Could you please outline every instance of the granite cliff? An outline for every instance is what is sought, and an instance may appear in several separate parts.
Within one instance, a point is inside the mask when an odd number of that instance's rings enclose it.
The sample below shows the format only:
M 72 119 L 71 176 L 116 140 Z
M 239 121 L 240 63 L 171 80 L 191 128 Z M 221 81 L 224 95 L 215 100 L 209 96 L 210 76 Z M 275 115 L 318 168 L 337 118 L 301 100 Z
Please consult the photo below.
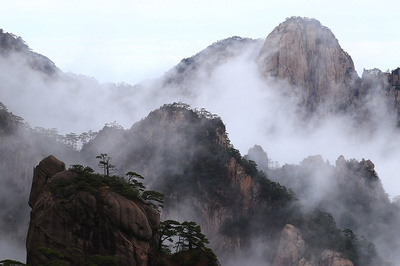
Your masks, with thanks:
M 263 76 L 275 80 L 287 81 L 289 86 L 286 93 L 299 98 L 299 104 L 306 108 L 307 112 L 315 112 L 318 108 L 323 108 L 329 111 L 333 109 L 339 110 L 346 107 L 354 95 L 353 89 L 354 83 L 358 78 L 357 74 L 354 68 L 354 64 L 350 56 L 340 47 L 339 43 L 331 31 L 315 19 L 308 19 L 296 17 L 292 17 L 275 28 L 267 37 L 259 55 L 258 62 L 260 70 Z
M 33 178 L 29 204 L 32 208 L 27 240 L 27 265 L 44 265 L 52 261 L 63 261 L 68 265 L 84 265 L 96 261 L 102 265 L 151 265 L 151 260 L 155 258 L 154 237 L 152 227 L 158 226 L 160 222 L 159 213 L 146 204 L 143 200 L 132 201 L 119 194 L 114 192 L 108 187 L 101 187 L 97 189 L 78 187 L 75 183 L 79 177 L 75 172 L 65 171 L 65 164 L 54 157 L 50 156 L 41 161 L 35 169 Z
M 322 25 L 318 20 L 298 17 L 292 17 L 279 25 L 268 35 L 261 49 L 257 61 L 261 75 L 268 80 L 270 84 L 277 84 L 284 96 L 295 101 L 301 118 L 305 118 L 315 115 L 323 117 L 327 114 L 345 114 L 353 118 L 357 124 L 366 124 L 370 127 L 376 127 L 377 122 L 386 119 L 395 124 L 400 119 L 399 90 L 399 69 L 384 73 L 378 69 L 364 70 L 361 79 L 355 70 L 352 58 L 341 47 L 331 30 Z

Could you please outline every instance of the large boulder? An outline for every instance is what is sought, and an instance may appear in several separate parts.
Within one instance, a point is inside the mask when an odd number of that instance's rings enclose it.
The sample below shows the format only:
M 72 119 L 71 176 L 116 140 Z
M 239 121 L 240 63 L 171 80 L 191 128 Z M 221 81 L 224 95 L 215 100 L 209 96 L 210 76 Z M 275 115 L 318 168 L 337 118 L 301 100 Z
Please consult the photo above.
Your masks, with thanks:
M 154 242 L 152 227 L 159 226 L 160 220 L 159 213 L 153 209 L 140 199 L 132 200 L 112 191 L 106 186 L 90 188 L 82 188 L 73 183 L 80 178 L 77 173 L 65 170 L 63 163 L 51 156 L 42 161 L 36 168 L 32 188 L 30 204 L 32 208 L 31 217 L 27 239 L 27 265 L 43 265 L 51 261 L 61 259 L 69 265 L 85 265 L 93 259 L 116 262 L 120 265 L 151 265 L 151 260 L 155 252 L 153 248 Z

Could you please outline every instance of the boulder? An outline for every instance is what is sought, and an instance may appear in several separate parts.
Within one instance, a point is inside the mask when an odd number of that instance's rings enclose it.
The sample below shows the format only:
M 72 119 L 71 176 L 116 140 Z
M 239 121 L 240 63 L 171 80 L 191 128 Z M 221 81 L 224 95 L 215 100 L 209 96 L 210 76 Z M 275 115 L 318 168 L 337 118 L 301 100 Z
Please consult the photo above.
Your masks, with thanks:
M 152 227 L 160 225 L 160 217 L 158 212 L 150 207 L 142 200 L 133 201 L 111 190 L 107 186 L 88 188 L 82 188 L 76 185 L 78 174 L 71 171 L 66 171 L 63 163 L 53 157 L 47 157 L 36 168 L 32 188 L 30 204 L 32 208 L 27 240 L 27 265 L 44 265 L 58 259 L 69 265 L 86 265 L 94 258 L 106 261 L 114 260 L 119 265 L 151 265 L 151 261 L 155 254 L 155 242 Z

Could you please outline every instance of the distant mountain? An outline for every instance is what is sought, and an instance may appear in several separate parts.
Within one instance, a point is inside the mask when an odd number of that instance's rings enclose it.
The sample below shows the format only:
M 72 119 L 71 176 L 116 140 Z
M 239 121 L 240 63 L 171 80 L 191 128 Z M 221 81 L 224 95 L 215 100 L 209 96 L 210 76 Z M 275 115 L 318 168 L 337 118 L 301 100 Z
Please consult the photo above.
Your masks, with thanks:
M 13 56 L 17 56 L 25 59 L 27 64 L 35 70 L 46 74 L 47 75 L 52 76 L 56 75 L 61 72 L 50 59 L 40 54 L 33 52 L 28 46 L 21 38 L 9 33 L 4 32 L 3 29 L 0 29 L 0 56 L 7 57 Z
M 184 59 L 174 67 L 165 73 L 161 78 L 161 87 L 172 90 L 176 90 L 184 95 L 193 96 L 197 94 L 194 88 L 197 87 L 196 83 L 209 78 L 218 67 L 228 63 L 234 59 L 240 57 L 245 57 L 253 60 L 256 56 L 262 44 L 261 38 L 256 40 L 252 39 L 235 36 L 218 41 L 209 46 L 195 55 Z

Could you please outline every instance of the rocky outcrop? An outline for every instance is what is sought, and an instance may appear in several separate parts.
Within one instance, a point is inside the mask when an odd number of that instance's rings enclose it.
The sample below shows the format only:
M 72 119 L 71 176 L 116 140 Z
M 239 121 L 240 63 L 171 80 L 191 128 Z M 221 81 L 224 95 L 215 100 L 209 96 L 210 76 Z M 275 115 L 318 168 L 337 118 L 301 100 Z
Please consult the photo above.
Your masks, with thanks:
M 258 60 L 259 67 L 263 77 L 287 81 L 291 85 L 289 93 L 294 94 L 299 98 L 300 104 L 306 106 L 307 110 L 313 112 L 324 103 L 324 108 L 330 109 L 334 108 L 339 109 L 346 108 L 346 106 L 353 96 L 352 85 L 358 78 L 354 68 L 354 64 L 351 58 L 340 46 L 332 32 L 318 21 L 314 19 L 308 19 L 296 17 L 292 17 L 279 25 L 269 34 L 260 53 Z
M 152 226 L 159 226 L 160 219 L 159 214 L 142 200 L 132 201 L 112 191 L 107 186 L 99 189 L 77 189 L 71 185 L 72 180 L 76 180 L 77 174 L 70 171 L 65 171 L 65 165 L 51 155 L 40 162 L 36 168 L 32 186 L 32 191 L 29 203 L 32 209 L 27 240 L 27 265 L 44 265 L 55 257 L 64 261 L 69 265 L 83 265 L 95 259 L 101 259 L 115 262 L 119 265 L 151 265 L 151 259 L 154 252 L 152 245 L 153 237 Z
M 290 224 L 287 224 L 282 231 L 277 252 L 274 261 L 272 265 L 275 266 L 353 266 L 353 263 L 349 260 L 345 258 L 338 252 L 330 250 L 324 250 L 319 254 L 308 254 L 306 259 L 306 244 L 302 238 L 301 233 L 299 229 Z
M 300 261 L 304 265 L 311 265 L 306 261 L 304 261 L 305 243 L 301 236 L 300 230 L 292 225 L 288 224 L 283 228 L 280 239 L 278 249 L 272 266 L 295 265 L 300 265 Z
M 34 173 L 32 183 L 32 185 L 28 204 L 32 209 L 35 204 L 44 186 L 48 181 L 50 177 L 59 172 L 66 171 L 65 164 L 54 157 L 54 156 L 50 155 L 41 161 L 38 166 L 34 169 Z

